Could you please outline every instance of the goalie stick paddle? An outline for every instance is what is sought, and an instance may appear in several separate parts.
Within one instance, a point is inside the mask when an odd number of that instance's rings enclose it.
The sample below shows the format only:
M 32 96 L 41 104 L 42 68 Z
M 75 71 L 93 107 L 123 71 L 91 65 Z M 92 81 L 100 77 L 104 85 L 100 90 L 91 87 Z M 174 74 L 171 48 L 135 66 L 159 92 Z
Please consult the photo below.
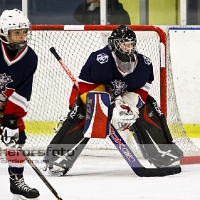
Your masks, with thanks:
M 137 158 L 130 149 L 117 131 L 113 126 L 111 123 L 111 131 L 109 137 L 118 150 L 124 158 L 131 168 L 135 173 L 137 175 L 140 177 L 162 177 L 164 176 L 177 174 L 181 172 L 181 167 L 179 166 L 173 167 L 153 168 L 146 168 L 141 164 Z M 77 82 L 75 78 L 69 69 L 63 61 L 56 51 L 54 47 L 52 47 L 51 46 L 50 51 L 55 57 L 65 71 L 78 89 L 79 89 L 78 83 Z

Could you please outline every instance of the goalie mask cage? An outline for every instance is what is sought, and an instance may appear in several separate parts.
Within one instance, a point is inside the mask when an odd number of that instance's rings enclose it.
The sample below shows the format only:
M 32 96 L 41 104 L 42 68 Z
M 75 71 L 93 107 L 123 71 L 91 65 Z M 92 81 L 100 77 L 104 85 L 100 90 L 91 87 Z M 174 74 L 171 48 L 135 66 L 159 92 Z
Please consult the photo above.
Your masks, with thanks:
M 38 67 L 34 77 L 33 89 L 32 94 L 29 111 L 26 117 L 24 118 L 26 126 L 26 133 L 28 137 L 25 147 L 31 155 L 35 153 L 42 155 L 47 146 L 50 142 L 54 135 L 53 129 L 62 117 L 68 114 L 68 101 L 73 83 L 54 57 L 49 50 L 53 46 L 55 48 L 62 59 L 71 71 L 74 76 L 77 78 L 81 68 L 84 64 L 90 53 L 107 45 L 107 39 L 113 29 L 118 26 L 113 25 L 99 26 L 77 25 L 32 25 L 32 37 L 29 44 L 34 50 L 38 56 Z M 158 102 L 163 112 L 167 117 L 167 122 L 174 140 L 183 151 L 186 158 L 182 159 L 182 163 L 186 162 L 193 163 L 199 160 L 200 151 L 193 143 L 187 135 L 182 125 L 177 105 L 174 87 L 172 70 L 170 56 L 170 41 L 168 28 L 164 26 L 128 26 L 135 31 L 137 38 L 137 51 L 151 58 L 153 65 L 155 78 L 150 93 Z M 85 154 L 100 155 L 102 151 L 109 152 L 108 155 L 115 154 L 115 146 L 108 139 L 90 139 L 83 153 Z M 132 136 L 128 132 L 129 138 L 129 146 L 138 157 L 142 156 L 139 149 Z

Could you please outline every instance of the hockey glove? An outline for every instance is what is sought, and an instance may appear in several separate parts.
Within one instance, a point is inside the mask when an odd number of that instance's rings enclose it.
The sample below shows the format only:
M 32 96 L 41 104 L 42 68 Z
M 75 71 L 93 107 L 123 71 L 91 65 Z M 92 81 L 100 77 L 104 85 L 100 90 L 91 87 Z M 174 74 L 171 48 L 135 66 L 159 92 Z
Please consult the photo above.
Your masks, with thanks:
M 139 113 L 138 106 L 139 108 L 144 104 L 139 95 L 133 92 L 128 92 L 124 94 L 123 93 L 122 99 L 130 108 L 133 113 L 135 120 L 138 118 L 139 118 Z
M 18 117 L 16 116 L 6 115 L 2 117 L 2 138 L 1 136 L 2 142 L 6 145 L 10 145 L 8 144 L 15 143 L 19 138 L 19 131 L 17 123 L 18 121 Z
M 113 110 L 112 123 L 114 127 L 118 130 L 123 130 L 128 129 L 134 122 L 135 124 L 135 116 L 128 105 L 123 102 L 121 97 L 117 97 L 115 100 L 115 106 Z

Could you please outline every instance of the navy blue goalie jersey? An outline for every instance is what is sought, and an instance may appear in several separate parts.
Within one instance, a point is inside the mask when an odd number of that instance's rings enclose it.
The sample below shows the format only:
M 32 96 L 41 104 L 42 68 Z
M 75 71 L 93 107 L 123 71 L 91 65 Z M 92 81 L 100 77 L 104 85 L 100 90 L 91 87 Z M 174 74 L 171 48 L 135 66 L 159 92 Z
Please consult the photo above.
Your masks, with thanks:
M 137 53 L 137 57 L 135 62 L 135 66 L 133 70 L 127 73 L 124 73 L 117 64 L 112 53 L 107 46 L 97 51 L 90 54 L 85 64 L 82 68 L 79 77 L 79 83 L 80 93 L 83 94 L 92 90 L 99 87 L 99 85 L 105 85 L 108 89 L 112 97 L 114 98 L 126 92 L 134 92 L 139 94 L 144 103 L 145 102 L 152 83 L 154 79 L 153 68 L 151 60 L 147 56 Z

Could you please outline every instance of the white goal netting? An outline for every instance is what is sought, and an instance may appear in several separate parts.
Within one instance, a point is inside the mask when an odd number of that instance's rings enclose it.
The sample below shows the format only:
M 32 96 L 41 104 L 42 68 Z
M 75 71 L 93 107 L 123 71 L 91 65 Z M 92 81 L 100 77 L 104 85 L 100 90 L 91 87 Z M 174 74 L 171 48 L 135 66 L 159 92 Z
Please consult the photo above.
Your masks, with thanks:
M 77 77 L 88 56 L 91 52 L 103 47 L 107 44 L 107 38 L 115 26 L 64 26 L 60 25 L 56 26 L 47 25 L 43 26 L 32 26 L 32 38 L 29 44 L 37 54 L 39 61 L 37 70 L 34 79 L 33 89 L 29 112 L 25 118 L 26 126 L 26 131 L 28 138 L 26 148 L 40 155 L 44 151 L 54 135 L 53 129 L 60 118 L 68 113 L 68 101 L 73 83 L 48 49 L 54 46 L 58 53 L 75 77 Z M 153 86 L 150 93 L 157 101 L 160 105 L 162 110 L 167 116 L 167 121 L 172 135 L 175 141 L 184 152 L 185 156 L 200 155 L 200 151 L 192 142 L 188 137 L 182 125 L 179 114 L 174 87 L 172 70 L 170 58 L 170 40 L 167 27 L 143 26 L 129 26 L 135 31 L 137 38 L 137 51 L 151 58 L 154 68 L 155 81 L 153 82 Z M 91 139 L 85 151 L 92 152 L 105 150 L 112 154 L 114 153 L 115 149 L 114 145 L 110 142 L 109 139 Z M 139 156 L 141 155 L 140 151 L 129 133 L 131 149 Z

